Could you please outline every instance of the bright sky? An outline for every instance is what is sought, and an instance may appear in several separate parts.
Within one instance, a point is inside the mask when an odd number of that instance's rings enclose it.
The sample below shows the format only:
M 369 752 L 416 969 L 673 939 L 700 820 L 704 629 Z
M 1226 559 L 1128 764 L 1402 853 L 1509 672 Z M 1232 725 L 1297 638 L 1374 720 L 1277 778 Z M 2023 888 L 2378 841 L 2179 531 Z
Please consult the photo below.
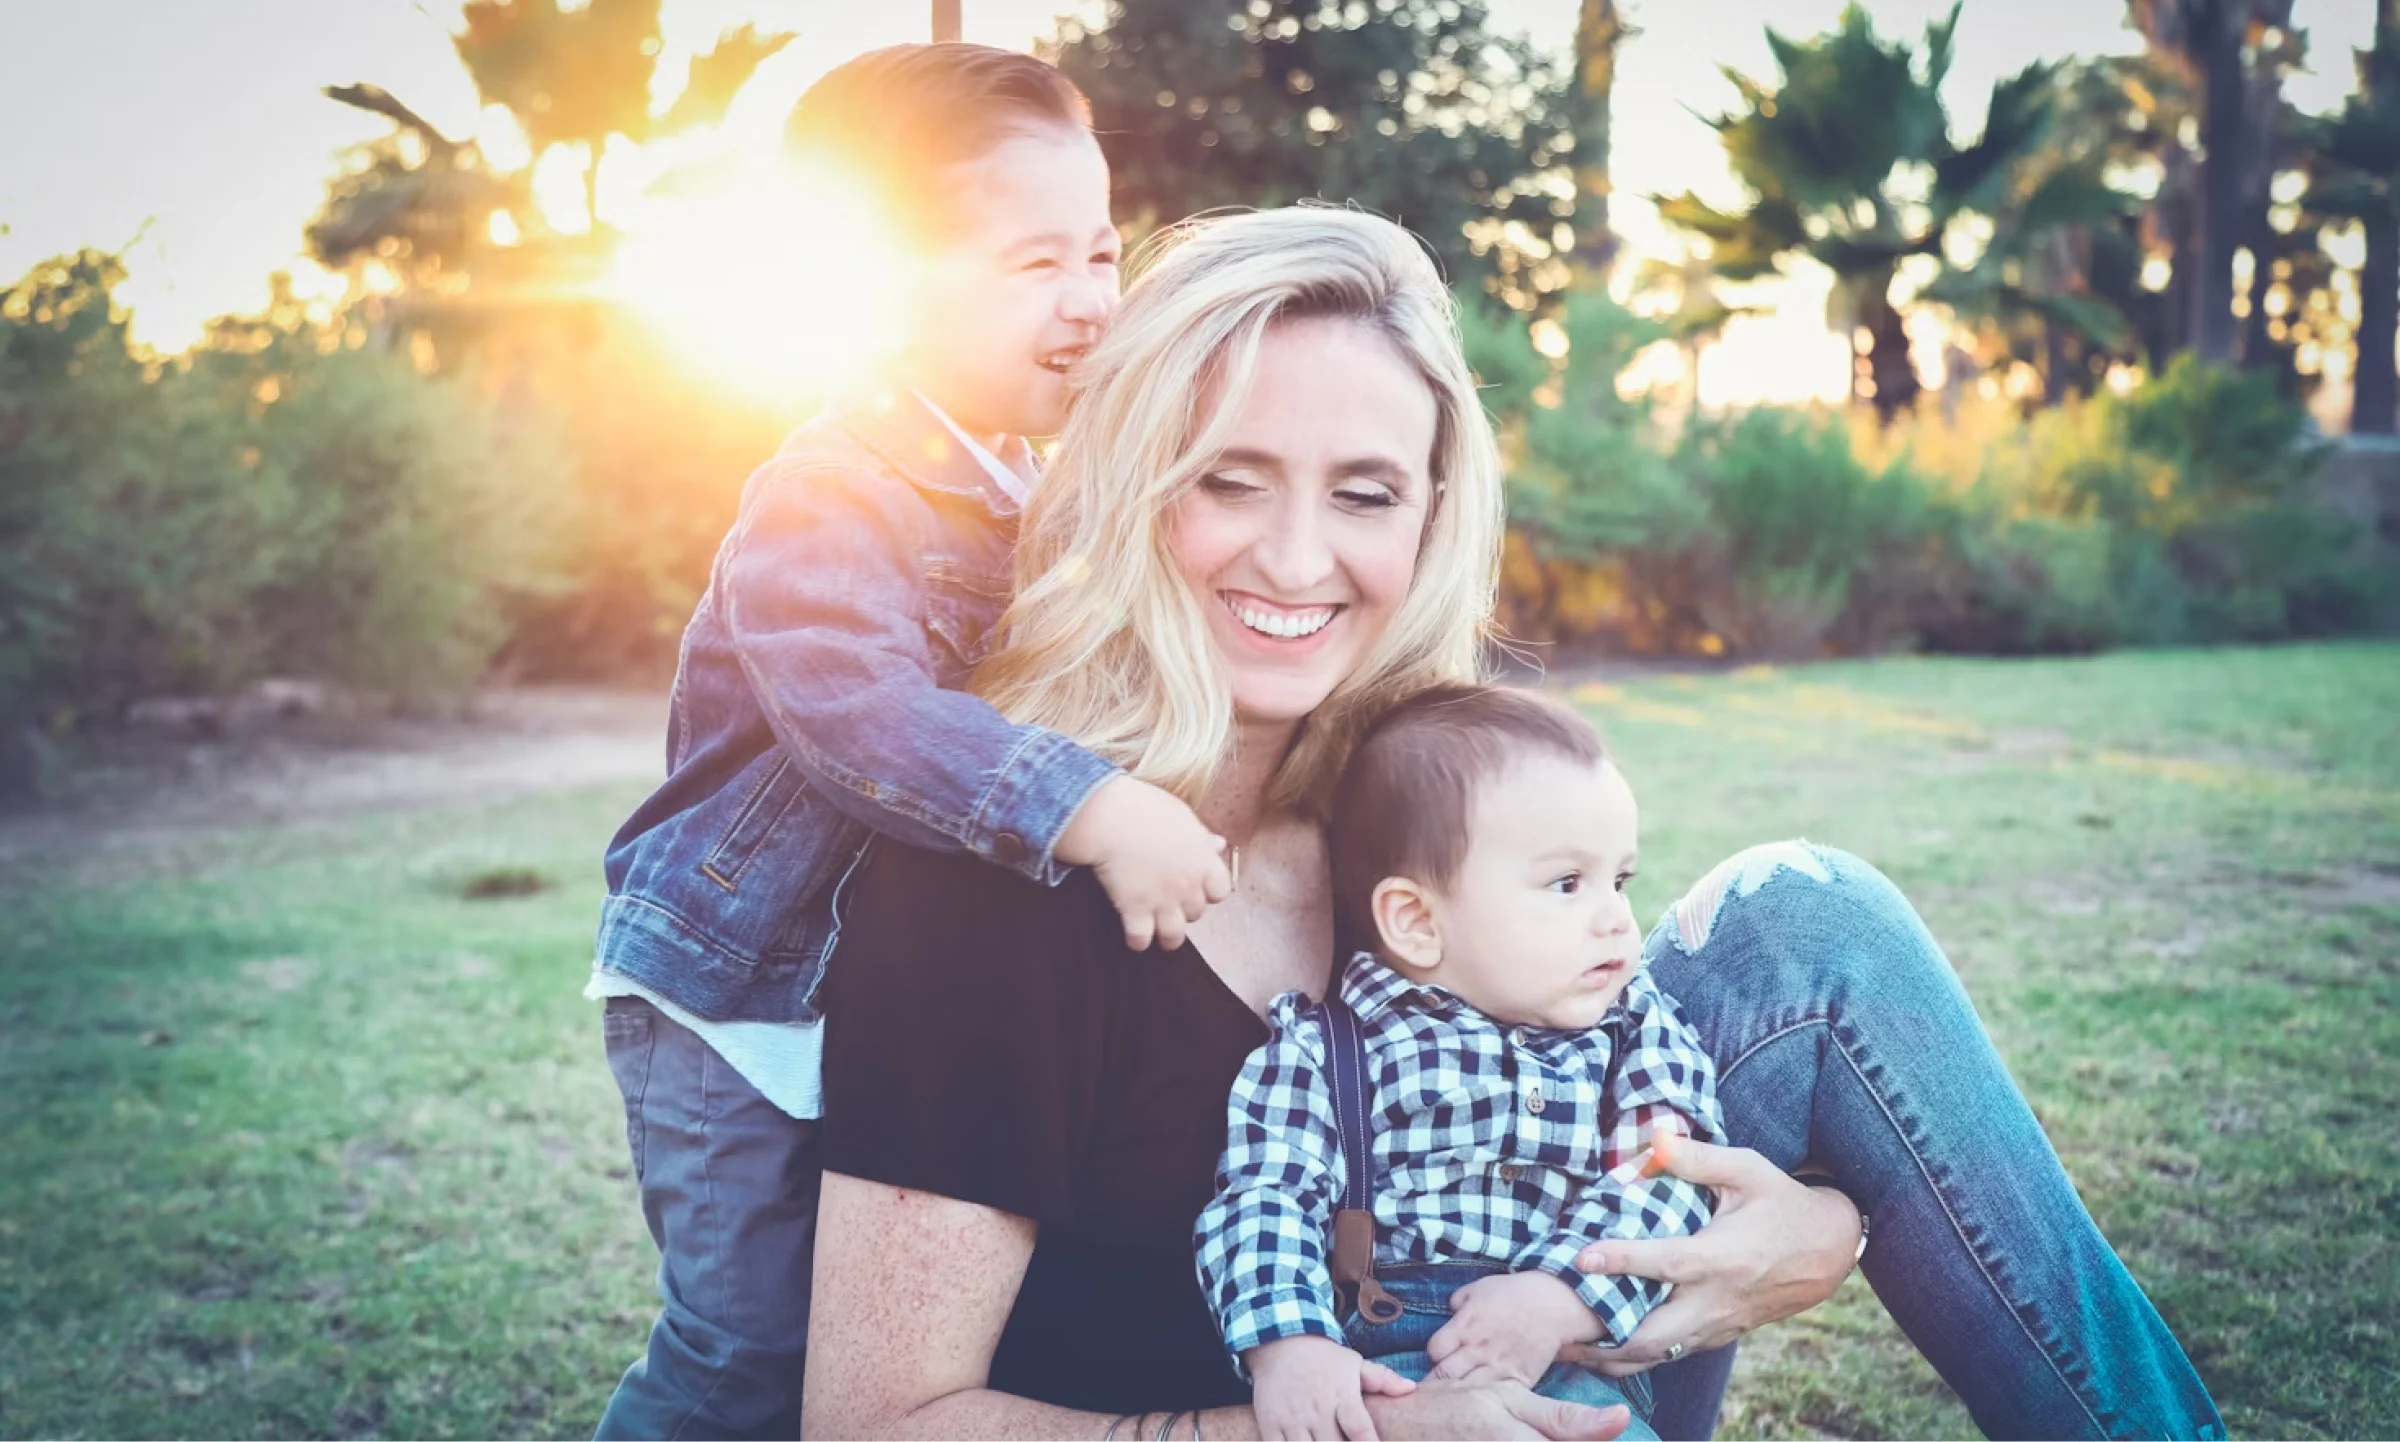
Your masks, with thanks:
M 133 275 L 122 294 L 135 309 L 137 334 L 167 349 L 189 343 L 206 317 L 263 305 L 268 273 L 291 264 L 341 148 L 383 132 L 386 123 L 323 99 L 319 86 L 363 80 L 388 88 L 453 135 L 478 131 L 476 98 L 448 43 L 457 0 L 210 0 L 204 4 L 127 0 L 0 0 L 0 46 L 13 58 L 0 106 L 0 276 L 15 277 L 40 258 L 87 244 L 126 250 Z M 1796 36 L 1831 27 L 1843 0 L 1627 0 L 1640 34 L 1621 54 L 1615 116 L 1616 222 L 1641 253 L 1672 248 L 1640 196 L 1692 186 L 1721 203 L 1737 198 L 1713 133 L 1690 112 L 1720 112 L 1733 96 L 1717 67 L 1772 74 L 1762 29 L 1769 20 Z M 666 0 L 662 87 L 679 86 L 685 60 L 724 28 L 750 19 L 803 37 L 759 72 L 728 126 L 769 136 L 794 97 L 830 64 L 868 47 L 924 36 L 929 6 L 907 0 Z M 1846 347 L 1823 330 L 1823 276 L 1800 276 L 1761 296 L 1775 313 L 1737 322 L 1703 367 L 1703 394 L 1713 401 L 1839 397 L 1846 379 Z M 1948 91 L 1954 115 L 1971 128 L 1993 79 L 2037 58 L 2135 49 L 2117 0 L 1968 0 Z M 2315 71 L 2290 87 L 2294 101 L 2311 110 L 2334 106 L 2351 86 L 2350 49 L 2368 41 L 2373 11 L 2364 0 L 2296 0 L 2296 22 L 2311 33 Z M 963 0 L 969 39 L 1025 47 L 1071 0 Z M 1496 21 L 1562 47 L 1571 39 L 1576 0 L 1490 0 Z M 1949 0 L 1872 0 L 1883 33 L 1914 36 Z

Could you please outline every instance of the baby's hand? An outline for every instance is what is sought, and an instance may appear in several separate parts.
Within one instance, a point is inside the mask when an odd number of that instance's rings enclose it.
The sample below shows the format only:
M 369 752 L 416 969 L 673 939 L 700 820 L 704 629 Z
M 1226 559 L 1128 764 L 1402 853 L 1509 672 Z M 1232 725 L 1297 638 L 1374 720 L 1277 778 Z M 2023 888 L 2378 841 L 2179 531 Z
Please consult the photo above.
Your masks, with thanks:
M 1459 1289 L 1451 1298 L 1453 1316 L 1428 1340 L 1427 1355 L 1435 1363 L 1428 1380 L 1488 1381 L 1509 1380 L 1532 1388 L 1555 1361 L 1562 1345 L 1599 1339 L 1601 1331 L 1597 1318 L 1570 1285 L 1546 1272 L 1522 1272 L 1481 1278 Z
M 1156 941 L 1163 951 L 1183 945 L 1187 925 L 1231 893 L 1233 885 L 1223 839 L 1208 830 L 1185 803 L 1164 790 L 1127 775 L 1119 775 L 1102 784 L 1086 801 L 1057 842 L 1054 854 L 1066 864 L 1091 866 L 1120 914 L 1128 947 L 1142 951 Z
M 1304 1335 L 1277 1339 L 1246 1352 L 1243 1359 L 1253 1379 L 1253 1404 L 1262 1437 L 1269 1439 L 1347 1439 L 1351 1442 L 1369 1442 L 1377 1436 L 1363 1401 L 1364 1395 L 1402 1396 L 1413 1390 L 1416 1383 L 1326 1337 Z

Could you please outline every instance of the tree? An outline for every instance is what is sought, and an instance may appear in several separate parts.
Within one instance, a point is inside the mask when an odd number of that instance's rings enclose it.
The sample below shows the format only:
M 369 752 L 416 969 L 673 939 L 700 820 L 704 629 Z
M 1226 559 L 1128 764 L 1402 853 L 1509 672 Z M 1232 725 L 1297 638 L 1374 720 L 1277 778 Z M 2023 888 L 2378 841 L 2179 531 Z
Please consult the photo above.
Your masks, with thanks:
M 396 131 L 362 148 L 357 162 L 330 184 L 325 204 L 305 232 L 310 255 L 329 268 L 344 269 L 369 257 L 385 261 L 404 284 L 419 288 L 435 285 L 444 273 L 463 273 L 472 254 L 487 240 L 494 213 L 506 213 L 520 229 L 531 220 L 530 196 L 524 177 L 494 174 L 473 142 L 454 141 L 393 96 L 373 85 L 328 86 L 329 99 L 393 119 Z
M 516 119 L 537 159 L 556 146 L 580 146 L 584 152 L 583 176 L 587 225 L 597 230 L 598 171 L 606 144 L 613 135 L 639 141 L 720 122 L 733 97 L 763 63 L 795 38 L 790 33 L 764 32 L 749 24 L 722 32 L 714 49 L 691 60 L 684 86 L 670 108 L 654 112 L 650 98 L 660 46 L 660 0 L 592 0 L 576 9 L 563 8 L 559 0 L 468 0 L 453 45 L 485 105 L 502 105 Z M 370 85 L 329 88 L 334 99 L 391 116 L 406 130 L 418 130 L 439 146 L 447 144 L 397 101 Z
M 1569 115 L 1573 131 L 1574 233 L 1574 263 L 1589 276 L 1605 278 L 1620 246 L 1609 222 L 1610 197 L 1611 109 L 1617 50 L 1623 41 L 1639 33 L 1624 21 L 1615 0 L 1580 0 L 1574 48 L 1574 69 L 1569 94 Z
M 1950 264 L 1919 293 L 1924 300 L 1950 305 L 1955 318 L 1975 331 L 1984 365 L 2003 359 L 2029 365 L 2041 375 L 2045 403 L 2096 390 L 2110 362 L 2139 356 L 2141 332 L 2133 316 L 2146 309 L 2139 281 L 2142 259 L 2132 197 L 2114 189 L 2109 174 L 2128 159 L 2119 137 L 2125 84 L 2108 62 L 2069 62 L 2052 73 L 2047 103 L 2053 112 L 2042 142 L 2019 163 L 2013 200 L 1986 217 L 1992 230 L 1973 261 Z
M 1663 330 L 1664 338 L 1673 341 L 1685 360 L 1685 379 L 1692 405 L 1698 406 L 1700 364 L 1705 351 L 1719 338 L 1726 324 L 1737 316 L 1756 313 L 1763 307 L 1731 304 L 1722 296 L 1716 264 L 1709 256 L 1689 249 L 1676 259 L 1650 257 L 1641 264 L 1634 278 L 1634 293 Z
M 2205 362 L 2231 365 L 2237 358 L 2238 340 L 2233 309 L 2235 253 L 2263 230 L 2268 189 L 2272 179 L 2272 137 L 2278 114 L 2281 65 L 2291 63 L 2278 55 L 2252 53 L 2258 46 L 2278 52 L 2289 38 L 2292 0 L 2128 0 L 2129 17 L 2155 50 L 2181 63 L 2200 101 L 2199 137 L 2202 149 L 2191 255 L 2194 273 L 2187 287 L 2190 345 Z
M 1565 77 L 1528 43 L 1493 33 L 1482 0 L 1351 0 L 1109 0 L 1093 26 L 1065 20 L 1051 55 L 1090 98 L 1121 206 L 1145 228 L 1222 206 L 1272 206 L 1310 199 L 1357 204 L 1401 221 L 1425 239 L 1453 275 L 1522 308 L 1565 286 L 1573 199 L 1562 161 L 1572 143 L 1564 99 Z
M 536 159 L 554 146 L 584 146 L 585 235 L 561 235 L 548 228 L 531 200 L 531 170 L 497 172 L 474 142 L 449 138 L 401 100 L 373 84 L 328 86 L 329 99 L 392 120 L 394 132 L 359 148 L 306 232 L 311 255 L 330 268 L 355 270 L 373 261 L 389 269 L 399 293 L 368 299 L 373 321 L 387 335 L 406 325 L 445 333 L 485 331 L 506 318 L 501 304 L 520 300 L 551 309 L 563 294 L 601 274 L 614 240 L 596 215 L 599 156 L 612 134 L 642 141 L 716 125 L 762 64 L 796 37 L 745 25 L 721 32 L 711 51 L 693 57 L 677 99 L 661 111 L 651 107 L 660 0 L 595 0 L 579 9 L 563 10 L 557 0 L 469 0 L 454 45 L 485 103 L 505 105 L 523 128 Z M 457 302 L 470 283 L 478 293 L 468 305 Z
M 2374 48 L 2357 52 L 2358 90 L 2336 114 L 2316 123 L 2308 132 L 2314 173 L 2308 199 L 2311 208 L 2362 222 L 2366 246 L 2361 276 L 2351 428 L 2355 432 L 2387 434 L 2394 430 L 2400 395 L 2395 356 L 2400 330 L 2400 34 L 2395 31 L 2394 0 L 2376 0 L 2377 14 Z
M 1738 282 L 1775 273 L 1788 256 L 1805 255 L 1828 267 L 1835 279 L 1827 320 L 1838 333 L 1867 335 L 1866 365 L 1854 374 L 1853 393 L 1887 421 L 1910 407 L 1922 387 L 1910 358 L 1904 313 L 1893 292 L 1904 264 L 1920 257 L 1937 274 L 1957 228 L 1980 216 L 2009 247 L 2029 247 L 2054 227 L 2101 222 L 2124 211 L 2131 201 L 2104 183 L 2094 163 L 2061 163 L 2045 154 L 2060 114 L 2056 67 L 2040 62 L 1994 84 L 1978 139 L 1955 143 L 1939 88 L 1950 66 L 1959 6 L 1926 29 L 1921 62 L 1910 46 L 1880 39 L 1862 7 L 1852 4 L 1834 32 L 1803 42 L 1766 32 L 1783 76 L 1774 86 L 1728 70 L 1742 106 L 1713 120 L 1749 204 L 1723 212 L 1691 193 L 1661 200 L 1662 217 L 1708 240 L 1719 274 Z M 2004 249 L 1993 275 L 2006 279 Z
M 556 145 L 582 145 L 585 149 L 584 179 L 588 221 L 597 228 L 597 171 L 607 139 L 613 134 L 645 139 L 650 117 L 650 83 L 660 45 L 660 0 L 594 0 L 575 10 L 562 9 L 558 0 L 471 0 L 462 11 L 463 30 L 452 41 L 484 104 L 504 106 L 516 118 L 537 158 Z

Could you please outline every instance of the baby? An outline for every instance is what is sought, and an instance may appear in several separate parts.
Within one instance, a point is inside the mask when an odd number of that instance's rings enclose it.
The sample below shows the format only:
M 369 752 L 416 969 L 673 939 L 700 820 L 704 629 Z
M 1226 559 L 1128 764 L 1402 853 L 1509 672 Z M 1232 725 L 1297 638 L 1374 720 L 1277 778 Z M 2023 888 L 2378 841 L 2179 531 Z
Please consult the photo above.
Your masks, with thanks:
M 1570 1343 L 1621 1344 L 1668 1289 L 1658 1281 L 1579 1273 L 1574 1257 L 1592 1241 L 1689 1233 L 1706 1224 L 1714 1203 L 1703 1189 L 1657 1170 L 1652 1152 L 1678 1135 L 1724 1141 L 1712 1061 L 1678 1008 L 1641 972 L 1641 937 L 1624 890 L 1636 867 L 1637 808 L 1589 722 L 1526 691 L 1453 685 L 1417 695 L 1384 714 L 1359 741 L 1337 791 L 1329 835 L 1338 923 L 1348 958 L 1325 1005 L 1291 992 L 1271 1006 L 1272 1038 L 1249 1059 L 1230 1099 L 1230 1141 L 1196 1235 L 1199 1271 L 1229 1352 L 1250 1377 L 1264 1437 L 1371 1436 L 1362 1394 L 1405 1392 L 1415 1379 L 1512 1380 L 1579 1403 L 1630 1403 L 1638 1417 L 1627 1437 L 1648 1436 L 1646 1378 L 1615 1386 L 1556 1357 Z

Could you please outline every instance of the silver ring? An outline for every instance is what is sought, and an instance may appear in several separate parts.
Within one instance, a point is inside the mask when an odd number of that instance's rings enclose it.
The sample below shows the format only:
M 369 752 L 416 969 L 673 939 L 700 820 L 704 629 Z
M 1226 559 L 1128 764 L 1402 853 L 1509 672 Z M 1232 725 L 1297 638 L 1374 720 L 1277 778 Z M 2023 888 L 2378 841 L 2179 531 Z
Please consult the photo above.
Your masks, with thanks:
M 1685 1350 L 1685 1345 L 1679 1342 L 1670 1345 L 1666 1352 L 1666 1360 L 1671 1362 L 1678 1359 Z

